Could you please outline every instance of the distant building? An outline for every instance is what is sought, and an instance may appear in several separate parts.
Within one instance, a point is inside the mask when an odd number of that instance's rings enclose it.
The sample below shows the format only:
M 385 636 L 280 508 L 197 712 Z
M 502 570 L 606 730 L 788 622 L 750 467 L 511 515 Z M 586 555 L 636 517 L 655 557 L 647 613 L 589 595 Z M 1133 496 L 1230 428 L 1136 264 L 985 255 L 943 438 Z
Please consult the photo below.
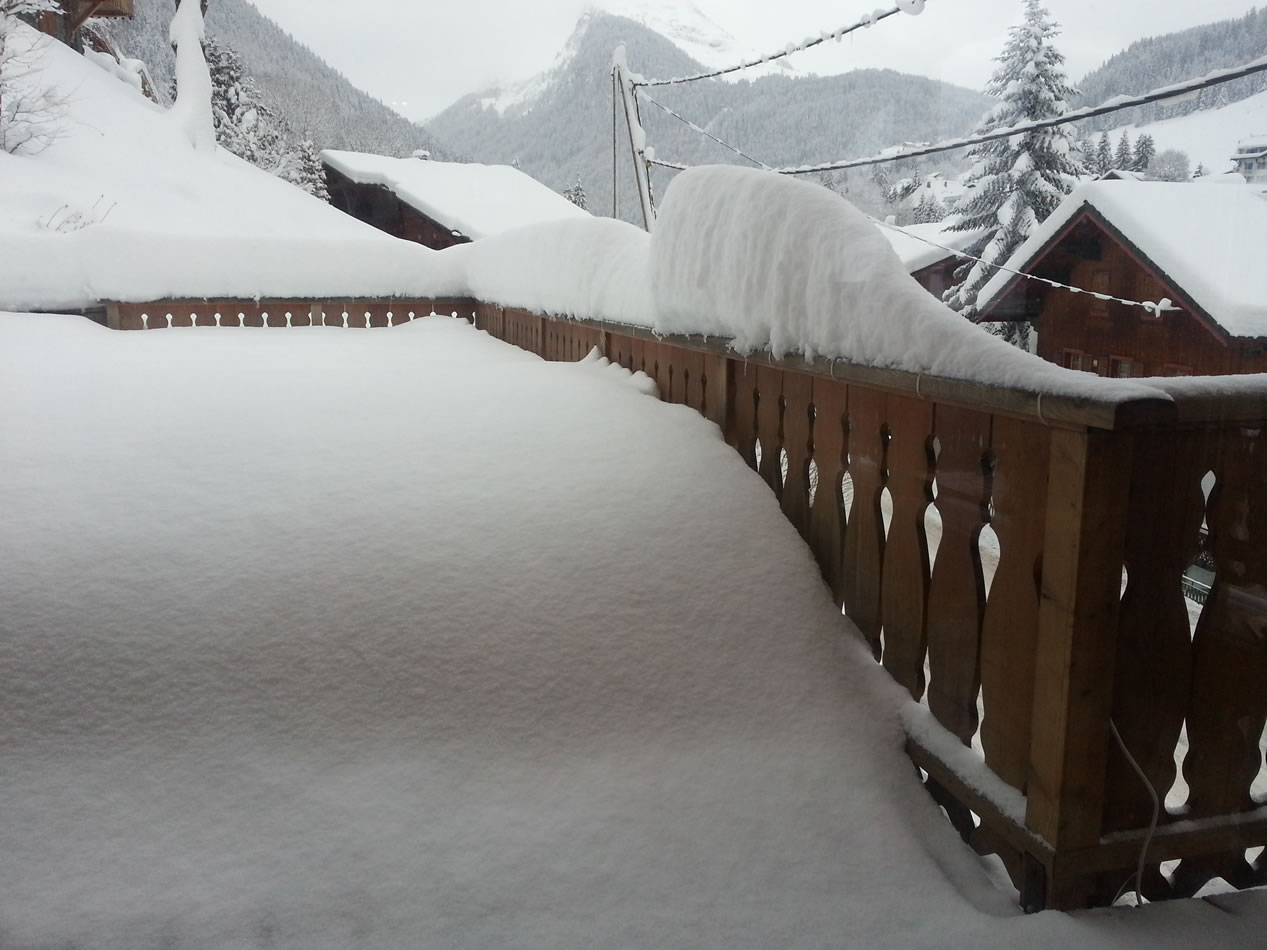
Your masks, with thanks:
M 943 294 L 953 283 L 953 273 L 964 259 L 959 253 L 976 239 L 980 232 L 946 231 L 948 221 L 900 226 L 889 225 L 879 229 L 888 240 L 910 275 L 923 287 L 940 300 Z
M 90 18 L 107 18 L 132 17 L 135 13 L 135 0 L 62 0 L 59 12 L 44 12 L 39 14 L 36 23 L 41 31 L 77 48 L 81 46 L 79 31 Z
M 1130 300 L 1159 302 L 1168 298 L 1177 309 L 1157 312 L 1056 288 L 999 271 L 978 298 L 982 321 L 1037 320 L 1039 356 L 1069 368 L 1115 377 L 1236 374 L 1267 371 L 1267 270 L 1262 261 L 1267 243 L 1267 195 L 1261 187 L 1231 184 L 1107 181 L 1086 184 L 1073 192 L 1008 261 L 1008 267 L 1094 292 Z
M 569 218 L 589 217 L 588 213 L 528 175 L 510 166 L 439 162 L 418 154 L 408 159 L 363 153 L 328 150 L 321 152 L 331 203 L 341 210 L 392 235 L 436 249 L 441 249 L 528 225 Z
M 1231 157 L 1236 166 L 1236 170 L 1244 176 L 1247 182 L 1252 184 L 1267 183 L 1267 134 L 1241 140 L 1238 144 L 1237 152 Z

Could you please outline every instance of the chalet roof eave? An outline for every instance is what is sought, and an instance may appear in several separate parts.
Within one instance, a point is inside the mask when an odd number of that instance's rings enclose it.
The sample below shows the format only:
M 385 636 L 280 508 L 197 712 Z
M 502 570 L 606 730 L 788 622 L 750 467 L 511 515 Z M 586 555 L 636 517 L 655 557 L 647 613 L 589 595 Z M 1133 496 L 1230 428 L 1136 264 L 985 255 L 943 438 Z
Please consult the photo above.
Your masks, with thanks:
M 1055 232 L 1050 239 L 1021 262 L 1009 261 L 1008 266 L 1020 271 L 1027 271 L 1051 252 L 1084 220 L 1090 220 L 1107 235 L 1117 242 L 1142 266 L 1163 282 L 1174 296 L 1174 302 L 1193 313 L 1208 331 L 1226 345 L 1255 338 L 1235 337 L 1211 314 L 1193 298 L 1161 267 L 1090 202 L 1084 201 L 1071 215 L 1068 221 Z M 1025 278 L 1015 274 L 991 300 L 978 318 L 978 322 L 1013 322 L 1024 318 L 1017 316 L 990 316 L 1012 297 Z
M 1084 201 L 1069 215 L 1069 220 L 1054 233 L 1051 238 L 1029 255 L 1024 261 L 1008 260 L 1005 265 L 1017 271 L 1027 272 L 1032 265 L 1046 256 L 1083 220 L 1089 217 L 1093 208 L 1089 202 Z M 994 295 L 985 308 L 978 315 L 977 322 L 1014 322 L 1024 318 L 1015 316 L 991 316 L 995 311 L 999 310 L 1004 302 L 1009 300 L 1017 289 L 1028 279 L 1024 274 L 1013 274 L 998 293 Z
M 1235 337 L 1211 314 L 1193 298 L 1161 267 L 1100 212 L 1092 206 L 1088 211 L 1088 216 L 1108 235 L 1116 241 L 1142 266 L 1165 284 L 1175 297 L 1173 301 L 1196 316 L 1208 332 L 1226 345 L 1245 338 Z

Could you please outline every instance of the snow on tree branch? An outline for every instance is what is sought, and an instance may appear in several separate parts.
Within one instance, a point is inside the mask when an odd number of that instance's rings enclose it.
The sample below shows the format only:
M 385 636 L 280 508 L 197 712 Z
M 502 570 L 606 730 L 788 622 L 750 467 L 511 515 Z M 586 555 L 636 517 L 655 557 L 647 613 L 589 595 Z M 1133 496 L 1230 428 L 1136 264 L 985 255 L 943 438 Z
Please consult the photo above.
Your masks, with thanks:
M 0 0 L 0 151 L 31 154 L 40 150 L 57 137 L 59 121 L 65 109 L 65 98 L 54 89 L 40 82 L 33 53 L 35 43 L 43 41 L 19 34 L 19 16 L 31 18 L 41 13 L 59 12 L 60 6 L 55 0 Z

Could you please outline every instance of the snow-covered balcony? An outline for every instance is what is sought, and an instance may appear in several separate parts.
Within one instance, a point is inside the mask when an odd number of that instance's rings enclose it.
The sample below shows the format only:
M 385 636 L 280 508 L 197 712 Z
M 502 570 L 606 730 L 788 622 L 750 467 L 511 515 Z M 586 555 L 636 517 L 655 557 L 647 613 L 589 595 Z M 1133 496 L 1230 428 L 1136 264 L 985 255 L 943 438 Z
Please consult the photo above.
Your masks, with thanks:
M 761 172 L 708 168 L 677 177 L 652 235 L 611 220 L 555 223 L 436 253 L 354 233 L 321 240 L 325 211 L 298 205 L 289 232 L 268 210 L 289 199 L 264 184 L 244 243 L 227 213 L 201 234 L 156 232 L 144 201 L 94 213 L 90 186 L 54 218 L 24 216 L 0 266 L 9 307 L 86 310 L 130 334 L 54 313 L 0 315 L 0 496 L 7 500 L 0 531 L 0 943 L 18 946 L 509 946 L 1230 947 L 1261 941 L 1264 892 L 1225 893 L 1262 883 L 1267 555 L 1267 380 L 1119 381 L 1068 372 L 1009 348 L 944 309 L 910 280 L 885 240 L 838 196 Z M 9 207 L 66 194 L 61 150 L 48 165 L 0 165 L 17 177 Z M 1205 538 L 1216 576 L 1204 608 L 1185 602 L 1182 575 Z M 1021 915 L 1024 908 L 1081 908 L 1138 889 L 1147 897 L 1205 896 L 1109 912 Z M 228 199 L 235 181 L 206 162 L 171 192 Z M 164 171 L 119 163 L 119 191 L 144 196 Z M 1154 832 L 1151 789 L 1166 797 Z

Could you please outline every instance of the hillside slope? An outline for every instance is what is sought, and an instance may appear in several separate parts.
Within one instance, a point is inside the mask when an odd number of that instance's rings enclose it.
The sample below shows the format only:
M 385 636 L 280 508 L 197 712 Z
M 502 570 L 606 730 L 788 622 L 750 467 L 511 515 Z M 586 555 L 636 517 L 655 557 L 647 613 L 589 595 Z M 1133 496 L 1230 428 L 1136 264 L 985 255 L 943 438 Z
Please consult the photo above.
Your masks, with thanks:
M 458 157 L 431 134 L 351 84 L 349 80 L 245 0 L 218 0 L 210 6 L 206 22 L 211 35 L 233 47 L 269 102 L 275 105 L 295 133 L 311 137 L 320 148 L 339 148 L 402 156 L 424 147 L 440 158 Z M 130 20 L 105 21 L 105 27 L 127 55 L 146 61 L 161 96 L 166 94 L 172 79 L 174 62 L 167 34 L 171 16 L 169 3 L 144 0 L 136 5 L 136 16 Z
M 1135 94 L 1204 75 L 1212 70 L 1227 68 L 1250 62 L 1267 54 L 1267 8 L 1251 11 L 1243 16 L 1135 42 L 1084 77 L 1077 85 L 1083 95 L 1074 106 L 1097 104 L 1119 94 Z M 1184 102 L 1157 103 L 1088 121 L 1082 127 L 1084 133 L 1167 119 L 1225 106 L 1267 90 L 1267 74 L 1260 74 L 1204 90 L 1195 99 Z

